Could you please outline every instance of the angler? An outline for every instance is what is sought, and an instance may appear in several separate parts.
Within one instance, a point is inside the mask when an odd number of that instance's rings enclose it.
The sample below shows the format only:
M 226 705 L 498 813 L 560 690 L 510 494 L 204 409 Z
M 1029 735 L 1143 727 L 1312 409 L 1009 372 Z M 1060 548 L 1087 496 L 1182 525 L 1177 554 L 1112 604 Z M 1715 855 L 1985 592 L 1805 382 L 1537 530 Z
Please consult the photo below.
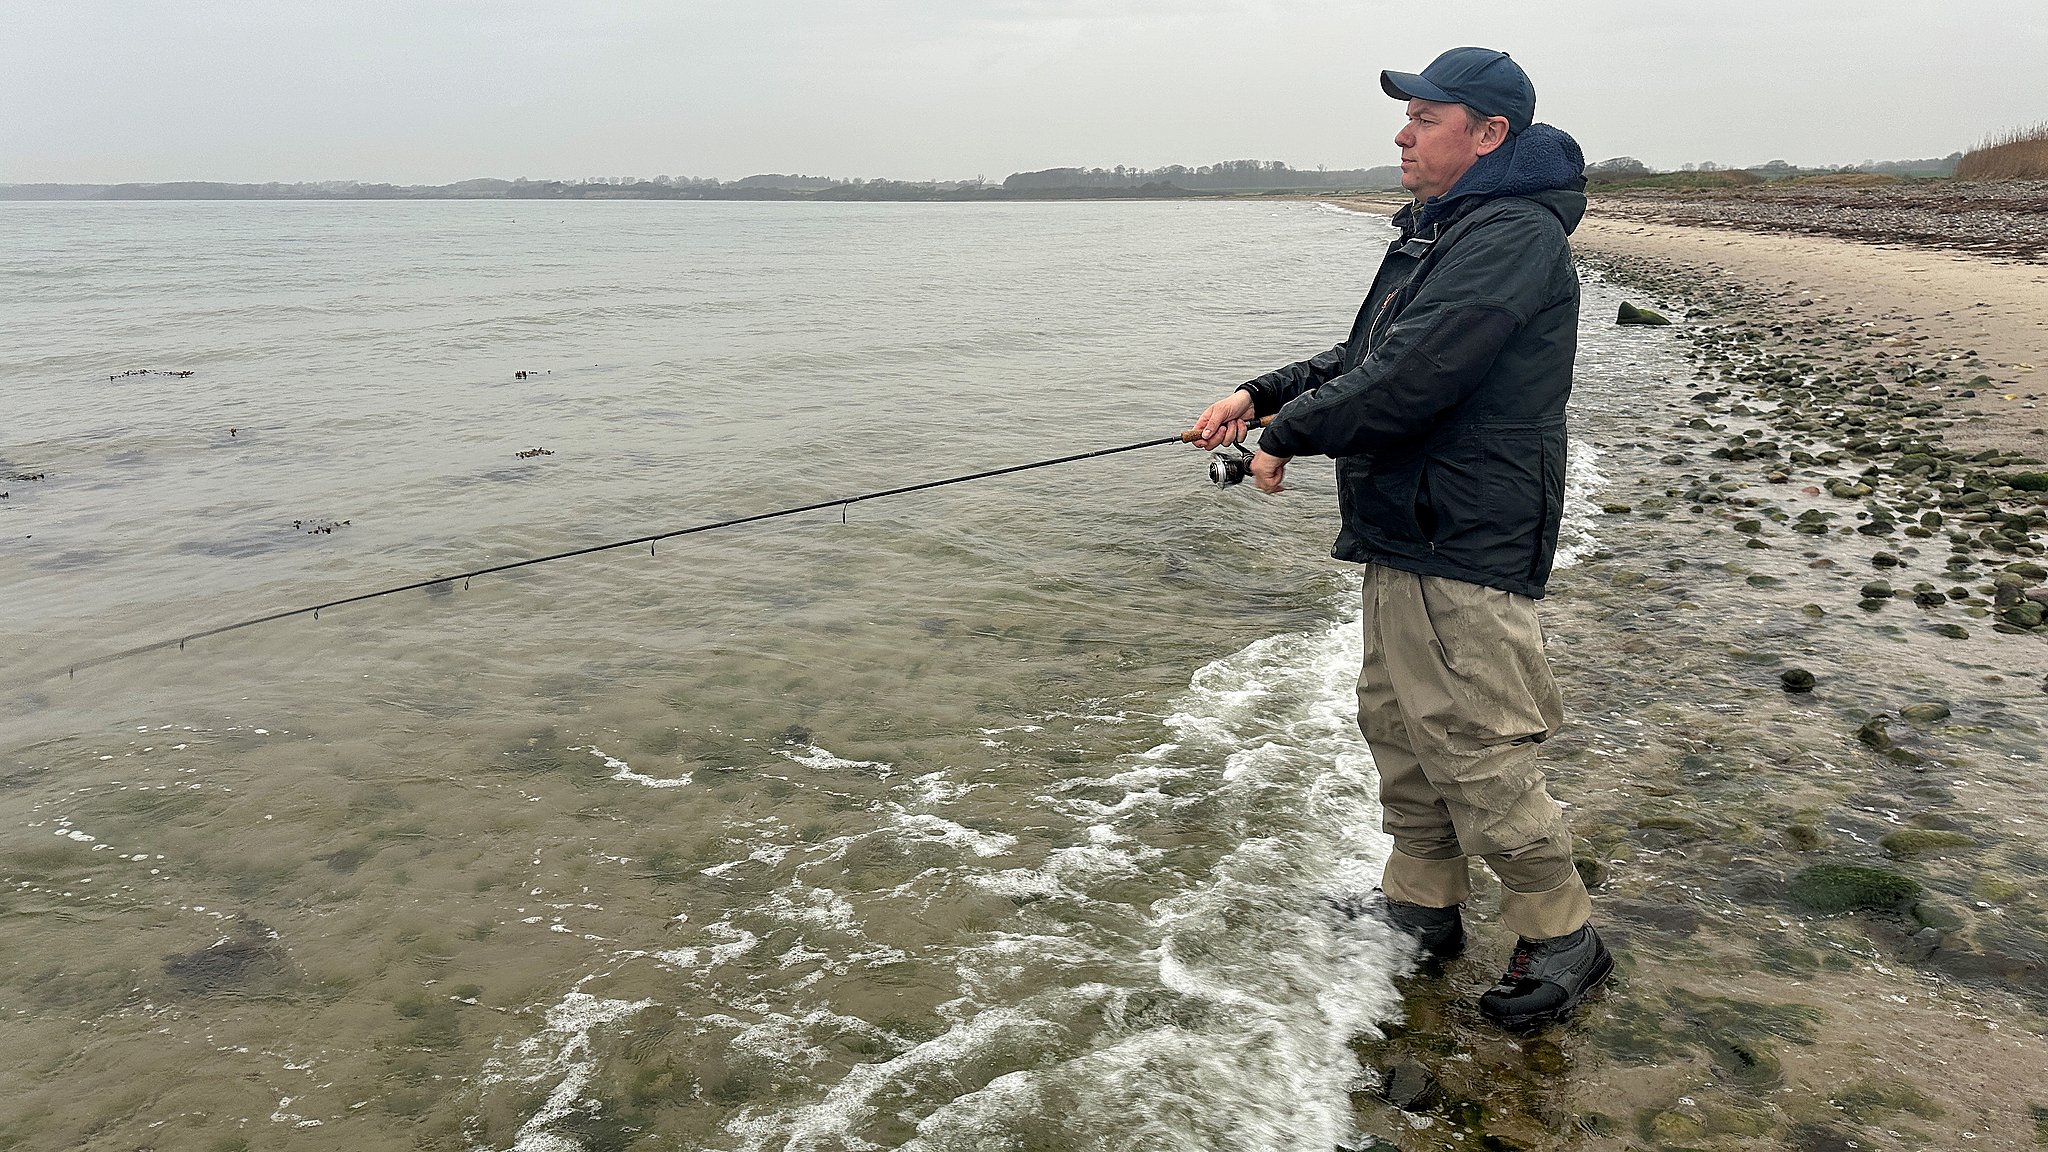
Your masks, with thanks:
M 1335 457 L 1342 524 L 1334 555 L 1363 565 L 1365 658 L 1358 684 L 1358 719 L 1380 773 L 1385 829 L 1396 841 L 1371 912 L 1415 939 L 1423 954 L 1441 961 L 1462 952 L 1470 857 L 1479 856 L 1503 883 L 1502 920 L 1520 937 L 1502 977 L 1478 1002 L 1484 1016 L 1513 1031 L 1561 1021 L 1611 973 L 1612 959 L 1590 922 L 1591 903 L 1572 859 L 1572 835 L 1537 763 L 1539 744 L 1560 728 L 1563 706 L 1546 659 L 1536 609 L 1552 566 L 1564 502 L 1565 417 L 1576 347 L 1579 288 L 1567 238 L 1585 211 L 1582 151 L 1565 132 L 1533 121 L 1536 95 L 1527 74 L 1504 52 L 1469 47 L 1447 50 L 1419 74 L 1382 72 L 1384 92 L 1406 102 L 1407 124 L 1395 138 L 1411 203 L 1393 217 L 1399 230 L 1344 343 L 1245 383 L 1196 419 L 1200 447 L 1239 443 L 1255 416 L 1272 419 L 1246 469 L 1261 492 L 1280 493 L 1289 458 L 1309 454 Z

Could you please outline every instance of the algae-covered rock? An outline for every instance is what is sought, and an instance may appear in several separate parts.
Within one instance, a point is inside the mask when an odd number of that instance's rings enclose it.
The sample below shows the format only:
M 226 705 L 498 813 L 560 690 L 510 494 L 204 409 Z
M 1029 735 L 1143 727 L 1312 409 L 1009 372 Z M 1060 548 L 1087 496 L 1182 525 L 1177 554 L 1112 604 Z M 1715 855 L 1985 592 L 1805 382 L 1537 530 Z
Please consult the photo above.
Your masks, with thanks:
M 1857 739 L 1866 746 L 1880 752 L 1886 752 L 1892 750 L 1893 742 L 1887 730 L 1886 723 L 1882 717 L 1873 717 L 1860 726 L 1856 733 Z
M 1951 709 L 1945 704 L 1938 702 L 1925 702 L 1906 706 L 1901 709 L 1901 716 L 1906 720 L 1917 725 L 1934 724 L 1951 716 Z
M 1789 889 L 1794 901 L 1820 912 L 1887 911 L 1900 908 L 1918 896 L 1921 886 L 1911 878 L 1888 870 L 1848 864 L 1823 864 L 1806 869 L 1791 878 Z
M 1619 307 L 1616 320 L 1617 324 L 1660 326 L 1671 324 L 1669 319 L 1655 311 L 1624 301 Z
M 2019 491 L 2036 492 L 2048 491 L 2048 473 L 2036 472 L 2022 472 L 2009 475 L 2004 479 L 2007 485 Z
M 1586 888 L 1595 890 L 1605 880 L 1607 872 L 1606 864 L 1602 860 L 1586 855 L 1575 855 L 1573 859 L 1574 866 Z
M 1951 639 L 1964 640 L 1969 638 L 1969 631 L 1960 625 L 1948 623 L 1935 626 L 1934 631 L 1938 634 Z
M 1783 838 L 1786 845 L 1794 851 L 1801 852 L 1811 852 L 1821 847 L 1824 841 L 1818 829 L 1807 823 L 1792 823 L 1784 829 Z
M 1882 837 L 1879 842 L 1886 853 L 1895 859 L 1909 859 L 1938 853 L 1945 849 L 1972 846 L 1976 842 L 1968 836 L 1955 832 L 1913 828 L 1896 830 Z
M 1786 691 L 1797 694 L 1811 692 L 1815 685 L 1816 679 L 1813 673 L 1803 668 L 1794 668 L 1785 670 L 1780 676 L 1781 685 Z

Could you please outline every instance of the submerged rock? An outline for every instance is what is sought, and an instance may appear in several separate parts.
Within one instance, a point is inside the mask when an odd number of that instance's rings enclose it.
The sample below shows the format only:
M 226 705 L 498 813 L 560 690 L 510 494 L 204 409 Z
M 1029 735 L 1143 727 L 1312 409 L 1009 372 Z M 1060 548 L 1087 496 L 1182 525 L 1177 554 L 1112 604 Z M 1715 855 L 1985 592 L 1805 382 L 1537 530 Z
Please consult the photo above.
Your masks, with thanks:
M 1785 671 L 1780 675 L 1781 686 L 1787 691 L 1793 693 L 1805 693 L 1813 691 L 1816 681 L 1815 675 L 1806 669 L 1794 667 Z
M 1439 1094 L 1439 1086 L 1435 1077 L 1420 1063 L 1405 1059 L 1384 1070 L 1381 1094 L 1386 1101 L 1405 1112 L 1415 1112 L 1427 1109 Z
M 1971 837 L 1955 832 L 1913 828 L 1894 831 L 1883 836 L 1879 842 L 1886 854 L 1896 859 L 1911 859 L 1919 856 L 1937 853 L 1946 848 L 1973 846 L 1976 842 Z
M 1945 704 L 1937 702 L 1927 702 L 1907 706 L 1901 709 L 1901 714 L 1904 719 L 1917 725 L 1932 724 L 1948 718 L 1951 714 L 1951 709 Z
M 1856 911 L 1889 911 L 1902 907 L 1919 895 L 1920 885 L 1911 878 L 1888 870 L 1848 864 L 1825 864 L 1808 868 L 1794 876 L 1790 883 L 1790 893 L 1796 902 L 1823 913 L 1838 913 Z

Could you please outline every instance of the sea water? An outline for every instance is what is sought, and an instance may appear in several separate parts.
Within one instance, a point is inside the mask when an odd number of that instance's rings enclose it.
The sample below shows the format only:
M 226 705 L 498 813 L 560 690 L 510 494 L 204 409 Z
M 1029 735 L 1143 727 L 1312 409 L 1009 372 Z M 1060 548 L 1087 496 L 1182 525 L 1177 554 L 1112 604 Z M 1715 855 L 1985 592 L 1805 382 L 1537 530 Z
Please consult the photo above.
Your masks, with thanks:
M 1404 950 L 1332 905 L 1373 885 L 1384 853 L 1372 765 L 1350 716 L 1359 648 L 1354 574 L 1325 556 L 1336 527 L 1329 463 L 1295 461 L 1283 498 L 1209 486 L 1199 451 L 1162 447 L 519 570 L 279 621 L 100 666 L 93 657 L 273 612 L 522 558 L 1171 434 L 1238 381 L 1341 340 L 1390 235 L 1382 220 L 1306 202 L 976 205 L 435 202 L 10 204 L 0 208 L 0 639 L 0 910 L 9 926 L 0 981 L 0 1142 L 11 1146 L 590 1149 L 1326 1148 L 1352 1134 L 1362 1071 L 1347 1042 L 1397 1017 Z M 1590 546 L 1587 495 L 1644 375 L 1677 371 L 1672 346 L 1587 324 L 1581 357 L 1565 555 Z M 1590 282 L 1586 315 L 1611 314 L 1610 290 Z

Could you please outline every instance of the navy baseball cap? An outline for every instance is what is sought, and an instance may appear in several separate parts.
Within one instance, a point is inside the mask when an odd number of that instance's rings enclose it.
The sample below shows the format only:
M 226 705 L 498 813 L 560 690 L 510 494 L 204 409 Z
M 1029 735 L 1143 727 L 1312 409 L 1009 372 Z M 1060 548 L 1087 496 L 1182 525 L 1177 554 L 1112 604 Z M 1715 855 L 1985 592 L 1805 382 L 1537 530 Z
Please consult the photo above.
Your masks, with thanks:
M 1483 116 L 1500 116 L 1508 119 L 1511 132 L 1520 132 L 1533 122 L 1535 103 L 1534 87 L 1525 72 L 1505 52 L 1475 47 L 1458 47 L 1442 53 L 1418 75 L 1392 71 L 1381 72 L 1382 87 L 1389 96 L 1403 100 L 1415 99 L 1466 105 Z

